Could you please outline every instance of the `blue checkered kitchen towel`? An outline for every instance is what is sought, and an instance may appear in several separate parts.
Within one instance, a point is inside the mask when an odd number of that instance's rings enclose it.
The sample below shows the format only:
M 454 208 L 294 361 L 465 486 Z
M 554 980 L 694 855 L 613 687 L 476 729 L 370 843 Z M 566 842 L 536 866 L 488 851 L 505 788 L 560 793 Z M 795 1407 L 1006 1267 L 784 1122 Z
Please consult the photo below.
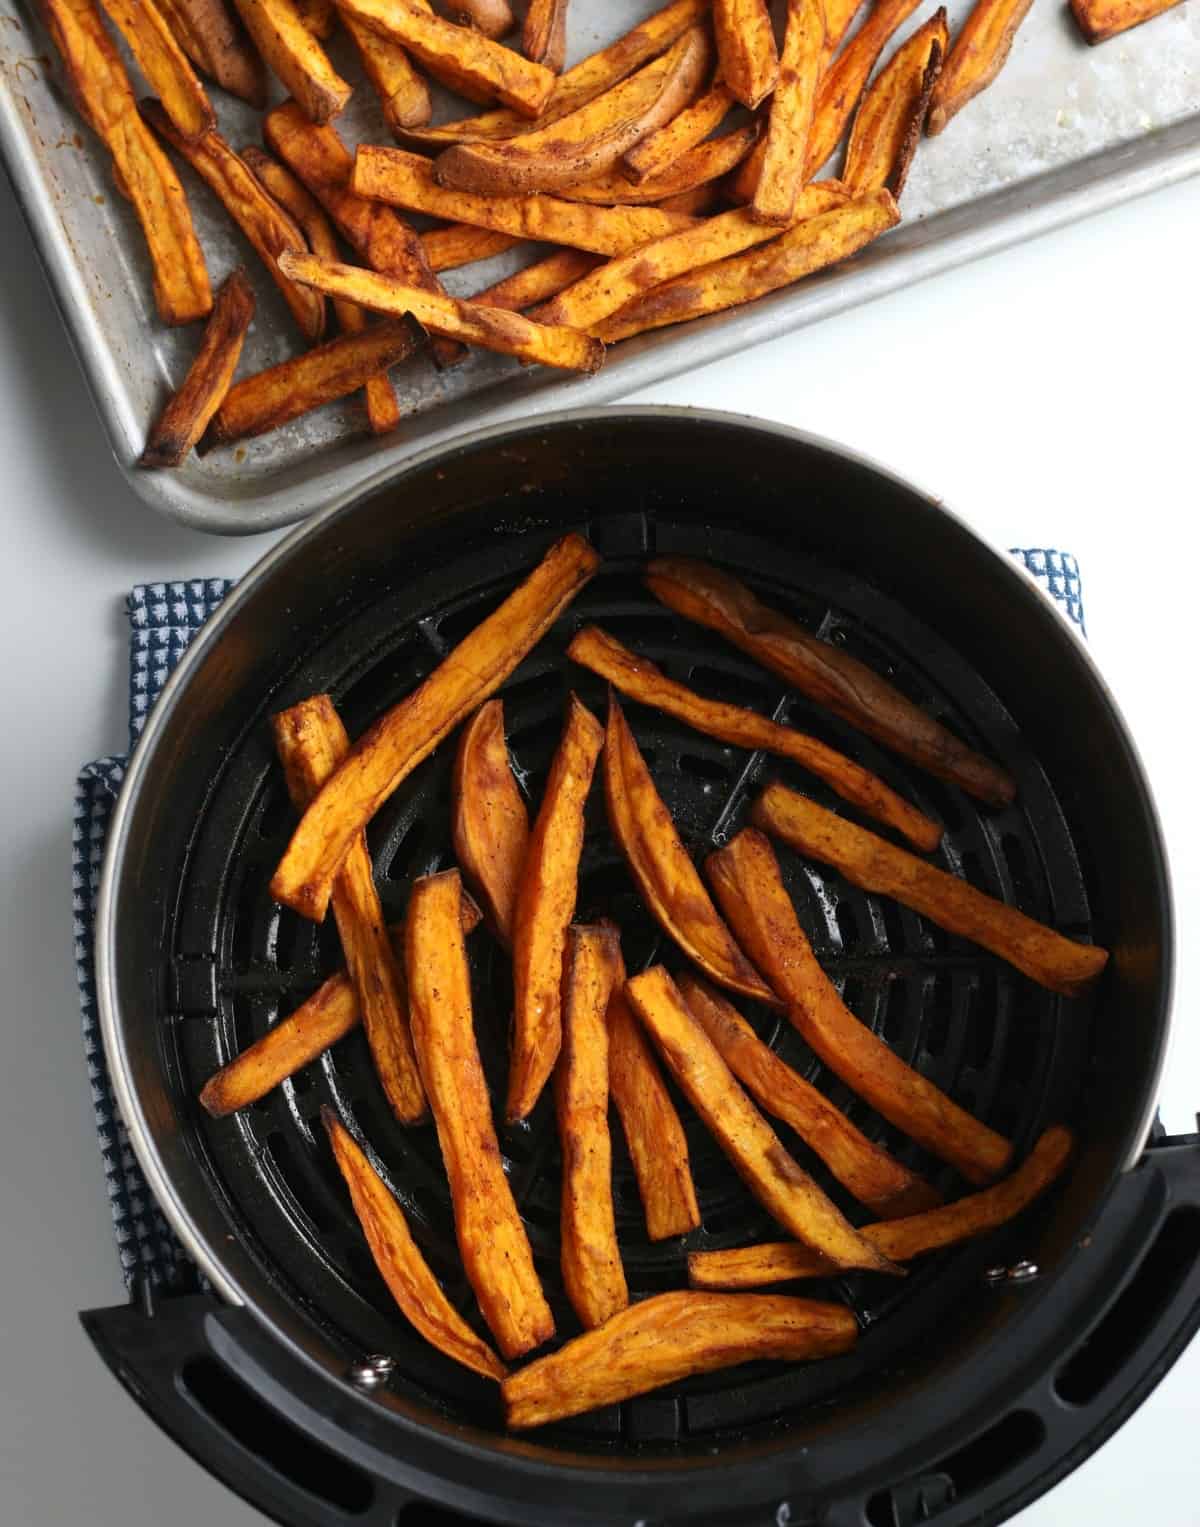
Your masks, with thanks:
M 93 965 L 93 928 L 101 865 L 110 816 L 125 773 L 128 754 L 100 759 L 83 767 L 77 782 L 74 808 L 72 882 L 74 954 L 82 1012 L 84 1042 L 92 1100 L 121 1266 L 127 1287 L 141 1280 L 173 1288 L 195 1286 L 197 1273 L 150 1193 L 132 1148 L 112 1091 L 98 1022 Z M 126 601 L 131 627 L 130 664 L 130 751 L 136 745 L 151 707 L 191 640 L 233 586 L 229 580 L 209 579 L 135 586 Z M 1013 549 L 1011 554 L 1025 566 L 1083 632 L 1084 619 L 1079 572 L 1074 556 L 1051 549 Z

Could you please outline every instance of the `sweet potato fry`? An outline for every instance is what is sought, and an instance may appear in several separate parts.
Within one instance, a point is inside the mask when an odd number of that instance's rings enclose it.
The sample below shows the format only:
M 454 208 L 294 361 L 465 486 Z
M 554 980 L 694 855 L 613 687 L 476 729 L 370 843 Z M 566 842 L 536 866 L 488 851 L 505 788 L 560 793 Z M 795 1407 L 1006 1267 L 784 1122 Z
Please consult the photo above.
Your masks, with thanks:
M 941 133 L 954 115 L 995 80 L 1007 60 L 1017 33 L 1031 7 L 1032 0 L 979 0 L 958 31 L 934 89 L 926 124 L 927 133 L 931 136 Z
M 899 1273 L 897 1269 L 868 1244 L 785 1149 L 763 1116 L 754 1106 L 688 1006 L 664 967 L 657 966 L 625 983 L 627 998 L 654 1041 L 659 1054 L 750 1192 L 797 1239 L 832 1259 L 840 1267 Z
M 421 234 L 421 243 L 431 268 L 436 271 L 456 268 L 492 257 L 522 242 L 519 237 L 461 223 L 454 223 Z
M 885 187 L 899 198 L 925 122 L 932 93 L 948 48 L 949 34 L 945 8 L 941 8 L 900 48 L 870 86 L 856 112 L 847 149 L 843 181 L 856 196 Z
M 286 253 L 280 259 L 281 270 L 291 278 L 331 295 L 346 297 L 373 311 L 400 316 L 410 314 L 431 332 L 501 353 L 563 369 L 590 373 L 599 369 L 604 359 L 603 343 L 568 328 L 542 325 L 518 315 L 429 292 L 365 268 L 321 259 L 315 255 Z
M 581 251 L 563 249 L 545 257 L 473 296 L 472 301 L 478 304 L 520 311 L 551 298 L 583 277 L 600 263 L 600 257 Z
M 177 40 L 194 64 L 224 89 L 261 110 L 266 104 L 266 75 L 262 60 L 251 45 L 235 16 L 222 0 L 158 0 L 158 6 Z
M 472 26 L 494 41 L 508 33 L 515 24 L 515 18 L 507 0 L 450 0 L 446 7 L 454 21 L 463 26 Z
M 342 14 L 342 23 L 353 41 L 365 74 L 380 100 L 385 121 L 393 134 L 400 135 L 408 129 L 421 127 L 429 122 L 432 112 L 432 102 L 428 85 L 412 63 L 404 49 L 346 12 Z
M 443 660 L 412 694 L 382 715 L 356 743 L 348 758 L 307 809 L 270 884 L 276 899 L 319 921 L 324 917 L 334 876 L 352 841 L 397 786 L 465 716 L 491 697 L 595 572 L 601 559 L 587 541 L 573 533 L 554 543 L 528 577 Z
M 665 210 L 687 210 L 672 205 L 673 199 L 698 189 L 704 189 L 737 167 L 755 145 L 760 129 L 756 122 L 715 139 L 709 139 L 684 153 L 660 173 L 635 184 L 618 171 L 585 183 L 564 188 L 557 194 L 569 200 L 602 205 L 656 205 Z
M 876 0 L 860 28 L 823 77 L 818 95 L 806 159 L 805 176 L 809 179 L 818 172 L 833 152 L 842 137 L 876 63 L 887 42 L 916 8 L 920 0 Z
M 605 1014 L 616 973 L 618 944 L 611 928 L 578 926 L 568 929 L 562 979 L 562 1048 L 554 1074 L 555 1106 L 562 1157 L 561 1264 L 565 1290 L 584 1328 L 596 1327 L 629 1304 L 628 1292 L 617 1240 L 612 1193 L 611 1146 L 608 1123 L 609 1063 Z
M 840 796 L 899 831 L 924 850 L 935 849 L 941 837 L 941 826 L 923 815 L 871 773 L 820 741 L 741 707 L 707 699 L 667 677 L 654 664 L 635 655 L 598 627 L 586 626 L 575 636 L 567 651 L 572 660 L 592 670 L 634 700 L 660 710 L 706 734 L 744 748 L 761 749 L 793 759 L 828 784 Z
M 348 970 L 357 994 L 363 1026 L 379 1081 L 397 1119 L 406 1124 L 419 1123 L 427 1114 L 426 1104 L 410 1036 L 403 981 L 385 924 L 364 834 L 358 834 L 345 855 L 332 890 L 333 910 Z M 292 803 L 300 813 L 348 754 L 351 742 L 329 696 L 319 694 L 272 717 L 272 731 Z
M 153 425 L 138 464 L 143 468 L 178 467 L 197 443 L 230 386 L 255 308 L 255 298 L 243 271 L 239 268 L 232 272 L 220 288 L 199 349 L 185 377 Z
M 458 865 L 477 896 L 493 931 L 507 947 L 511 944 L 517 892 L 529 842 L 528 812 L 514 776 L 505 740 L 503 701 L 495 698 L 483 704 L 462 730 L 453 773 L 451 820 L 452 840 Z
M 484 1317 L 504 1357 L 516 1358 L 554 1335 L 554 1322 L 535 1270 L 530 1245 L 501 1162 L 488 1091 L 474 1035 L 469 972 L 461 930 L 460 883 L 456 870 L 418 880 L 413 888 L 406 927 L 406 963 L 413 1037 L 422 1075 L 433 1112 L 450 1189 L 458 1243 L 465 1270 Z
M 729 920 L 786 1003 L 787 1016 L 816 1055 L 886 1119 L 975 1184 L 985 1184 L 1000 1176 L 1011 1162 L 1012 1144 L 957 1105 L 932 1083 L 908 1065 L 846 1008 L 833 984 L 818 963 L 783 884 L 772 847 L 760 832 L 747 828 L 705 862 L 708 877 Z
M 775 782 L 766 787 L 753 808 L 752 817 L 759 827 L 779 837 L 805 856 L 832 865 L 852 883 L 874 894 L 889 895 L 946 930 L 983 946 L 1046 988 L 1070 996 L 1079 996 L 1096 981 L 1109 959 L 1105 949 L 1068 938 L 946 872 L 838 816 Z
M 606 1016 L 609 1044 L 609 1089 L 619 1116 L 638 1186 L 649 1240 L 658 1241 L 686 1233 L 700 1226 L 701 1218 L 692 1177 L 686 1135 L 644 1033 L 630 1007 L 624 992 L 626 973 L 618 945 L 616 974 Z
M 491 1347 L 469 1327 L 446 1297 L 411 1234 L 403 1209 L 387 1188 L 362 1149 L 328 1106 L 322 1106 L 321 1117 L 336 1161 L 348 1189 L 355 1212 L 376 1265 L 403 1315 L 432 1346 L 481 1375 L 500 1381 L 507 1371 Z
M 181 155 L 213 191 L 258 254 L 305 337 L 312 342 L 320 338 L 325 324 L 325 303 L 321 294 L 308 291 L 289 280 L 279 264 L 286 251 L 302 253 L 307 249 L 301 230 L 265 191 L 258 179 L 216 130 L 191 143 L 178 135 L 159 102 L 151 100 L 142 103 L 142 113 L 153 128 Z
M 578 865 L 583 843 L 585 805 L 604 740 L 603 727 L 573 694 L 569 701 L 563 733 L 548 776 L 543 798 L 528 844 L 518 888 L 512 925 L 514 1006 L 506 1116 L 510 1122 L 527 1117 L 553 1069 L 562 1043 L 561 996 L 564 948 L 576 902 Z
M 663 125 L 646 135 L 623 155 L 622 166 L 627 176 L 637 182 L 656 179 L 672 169 L 681 157 L 704 141 L 724 119 L 734 105 L 733 93 L 717 78 L 705 93 Z
M 597 1330 L 586 1333 L 506 1378 L 502 1385 L 508 1427 L 517 1430 L 538 1426 L 638 1395 L 690 1376 L 757 1359 L 796 1361 L 832 1357 L 850 1350 L 858 1337 L 855 1317 L 845 1306 L 779 1295 L 728 1295 L 675 1291 L 647 1298 L 625 1310 Z
M 544 107 L 555 84 L 555 75 L 542 65 L 527 60 L 476 31 L 448 22 L 413 0 L 338 0 L 339 11 L 357 18 L 400 46 L 456 88 L 464 85 L 528 117 L 537 117 Z
M 203 86 L 197 77 L 183 49 L 154 0 L 103 0 L 104 9 L 125 40 L 140 70 L 157 95 L 176 130 L 186 139 L 195 140 L 216 126 L 216 117 Z
M 221 446 L 269 432 L 318 407 L 364 388 L 374 377 L 422 349 L 426 341 L 418 325 L 406 319 L 378 323 L 357 334 L 344 335 L 268 369 L 240 380 L 230 389 L 212 421 L 206 443 Z
M 543 64 L 557 74 L 561 71 L 565 59 L 568 0 L 530 0 L 523 27 L 522 38 L 522 50 L 527 58 Z
M 486 195 L 516 195 L 556 189 L 588 180 L 615 168 L 624 153 L 649 132 L 669 121 L 697 93 L 711 58 L 711 44 L 706 30 L 698 26 L 685 33 L 667 52 L 606 93 L 549 126 L 504 142 L 459 144 L 445 150 L 435 163 L 437 182 L 450 188 Z
M 1095 45 L 1153 18 L 1172 8 L 1181 0 L 1070 0 L 1071 10 L 1087 42 Z
M 203 254 L 196 237 L 185 193 L 171 164 L 142 119 L 127 74 L 93 0 L 40 0 L 42 18 L 64 66 L 67 87 L 82 117 L 105 144 L 112 158 L 114 181 L 133 206 L 144 234 L 152 265 L 154 298 L 160 319 L 168 325 L 186 324 L 207 316 L 212 307 L 212 295 Z
M 1028 1158 L 1013 1173 L 995 1185 L 950 1204 L 905 1218 L 865 1226 L 861 1234 L 893 1261 L 906 1262 L 919 1255 L 979 1237 L 1015 1218 L 1058 1179 L 1072 1158 L 1074 1143 L 1072 1133 L 1058 1124 L 1044 1131 Z M 796 1242 L 785 1242 L 688 1255 L 688 1278 L 690 1286 L 703 1289 L 743 1289 L 801 1278 L 830 1276 L 834 1271 L 828 1261 Z
M 808 632 L 795 621 L 759 601 L 749 588 L 731 575 L 699 560 L 668 556 L 651 561 L 644 576 L 647 588 L 669 608 L 716 632 L 804 694 L 937 777 L 953 783 L 989 805 L 1006 805 L 1015 797 L 1015 783 L 1007 773 L 969 747 L 926 714 L 868 666 Z
M 889 192 L 879 192 L 806 220 L 763 247 L 717 262 L 699 271 L 690 272 L 646 293 L 597 327 L 597 333 L 607 344 L 636 334 L 740 305 L 848 258 L 897 223 L 900 215 Z
M 840 46 L 863 3 L 863 0 L 825 0 L 826 24 L 826 60 L 831 59 Z
M 320 44 L 308 29 L 292 0 L 234 0 L 245 27 L 268 66 L 314 123 L 325 123 L 340 114 L 352 94 L 351 86 L 337 74 Z
M 762 1109 L 788 1124 L 825 1163 L 840 1183 L 859 1201 L 887 1220 L 917 1213 L 941 1203 L 940 1195 L 926 1182 L 865 1137 L 826 1097 L 802 1078 L 771 1049 L 725 998 L 687 971 L 679 977 L 678 986 L 683 999 L 734 1074 Z
M 606 799 L 610 827 L 648 910 L 680 948 L 718 984 L 770 1005 L 779 1005 L 769 986 L 748 961 L 714 907 L 672 821 L 614 695 L 610 693 L 604 764 Z
M 751 206 L 751 215 L 759 222 L 784 227 L 796 221 L 796 203 L 806 178 L 807 153 L 822 66 L 825 41 L 824 0 L 788 0 L 786 28 L 780 63 L 779 83 L 771 99 L 768 127 L 764 140 L 762 169 Z
M 359 196 L 525 238 L 612 255 L 626 252 L 667 233 L 692 224 L 691 220 L 650 207 L 585 207 L 568 200 L 547 196 L 480 196 L 439 186 L 429 162 L 421 157 L 383 146 L 361 145 L 355 159 L 352 188 Z
M 771 20 L 765 0 L 713 0 L 712 17 L 722 77 L 738 101 L 753 111 L 775 88 L 779 71 L 779 60 Z
M 337 15 L 333 0 L 293 0 L 297 11 L 306 28 L 316 38 L 321 41 L 328 40 L 336 29 Z
M 690 190 L 667 197 L 657 204 L 664 211 L 678 212 L 688 216 L 696 217 L 709 215 L 716 210 L 722 199 L 720 191 L 716 184 L 709 183 L 696 186 Z

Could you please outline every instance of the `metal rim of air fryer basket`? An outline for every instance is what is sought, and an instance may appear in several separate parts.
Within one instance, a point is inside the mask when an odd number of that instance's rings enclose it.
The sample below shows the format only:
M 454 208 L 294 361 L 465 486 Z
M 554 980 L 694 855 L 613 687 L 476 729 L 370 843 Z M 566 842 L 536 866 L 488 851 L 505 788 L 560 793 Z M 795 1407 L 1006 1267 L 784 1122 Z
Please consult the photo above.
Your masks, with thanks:
M 497 1520 L 559 1520 L 566 1489 L 582 1522 L 665 1517 L 706 1520 L 830 1484 L 817 1463 L 857 1436 L 858 1457 L 881 1464 L 887 1445 L 867 1427 L 884 1378 L 890 1393 L 970 1394 L 980 1417 L 1011 1385 L 1056 1284 L 1079 1274 L 1077 1249 L 1146 1141 L 1169 1029 L 1172 912 L 1161 834 L 1133 743 L 1088 653 L 1030 579 L 937 502 L 869 461 L 800 432 L 713 413 L 656 408 L 583 411 L 481 433 L 415 460 L 386 488 L 301 526 L 248 573 L 193 644 L 152 712 L 112 818 L 97 919 L 97 990 L 109 1066 L 134 1150 L 168 1219 L 215 1288 L 333 1388 L 341 1426 L 366 1429 L 430 1499 L 488 1503 Z M 983 1115 L 1022 1091 L 1048 1107 L 1076 1105 L 1086 1072 L 1089 1120 L 1107 1110 L 1108 1137 L 1089 1141 L 1057 1205 L 999 1240 L 1041 1264 L 1033 1288 L 997 1298 L 983 1287 L 994 1244 L 949 1254 L 912 1276 L 899 1294 L 849 1279 L 838 1286 L 866 1327 L 858 1356 L 807 1370 L 807 1381 L 761 1366 L 624 1406 L 617 1415 L 515 1440 L 496 1430 L 475 1385 L 396 1332 L 400 1381 L 367 1397 L 345 1378 L 357 1344 L 338 1321 L 353 1308 L 358 1350 L 388 1326 L 347 1299 L 334 1320 L 311 1291 L 371 1276 L 337 1264 L 341 1220 L 323 1240 L 324 1183 L 302 1185 L 308 1102 L 288 1086 L 270 1115 L 214 1133 L 196 1105 L 186 1056 L 244 1039 L 229 1011 L 289 1000 L 282 944 L 293 938 L 302 985 L 333 957 L 326 935 L 286 928 L 256 893 L 229 887 L 252 849 L 264 866 L 286 836 L 286 818 L 265 792 L 261 716 L 299 697 L 316 662 L 355 732 L 379 706 L 379 687 L 400 692 L 510 586 L 556 533 L 585 521 L 611 568 L 564 618 L 566 629 L 594 617 L 683 677 L 698 669 L 757 704 L 779 697 L 776 683 L 754 692 L 750 664 L 637 600 L 632 573 L 647 544 L 730 561 L 777 598 L 789 590 L 849 640 L 897 660 L 896 678 L 949 698 L 947 714 L 1020 764 L 1025 829 L 1013 817 L 1013 857 L 984 817 L 851 732 L 799 706 L 793 717 L 920 794 L 984 851 L 983 881 L 1011 895 L 1015 878 L 1066 927 L 1091 928 L 1087 891 L 1101 892 L 1097 926 L 1106 939 L 1138 922 L 1095 1003 L 1071 1010 L 988 961 L 965 961 L 914 918 L 886 926 L 854 897 L 844 926 L 827 878 L 789 871 L 818 948 L 891 1040 L 940 1076 L 975 1079 Z M 634 727 L 678 779 L 681 824 L 731 778 L 730 750 L 694 737 L 685 746 L 639 712 Z M 509 684 L 528 710 L 534 777 L 550 753 L 562 690 L 535 652 Z M 417 785 L 372 841 L 382 876 L 438 802 Z M 387 1122 L 330 1060 L 314 1083 L 376 1143 Z M 163 781 L 189 779 L 191 732 L 231 727 L 193 794 L 166 804 Z M 729 1228 L 695 1244 L 730 1244 L 771 1233 L 765 1217 L 734 1207 L 722 1181 L 713 1216 Z M 998 1079 L 989 1080 L 989 1056 L 965 1057 L 962 1033 L 987 1005 L 1000 1015 Z M 409 1207 L 435 1251 L 446 1246 L 446 1219 L 422 1201 L 424 1164 L 406 1138 L 404 1168 L 418 1178 Z M 536 1223 L 547 1146 L 501 1142 L 534 1184 L 528 1213 Z M 298 1287 L 271 1238 L 277 1213 L 309 1247 Z M 630 1256 L 635 1293 L 667 1285 L 670 1266 L 640 1247 Z M 1002 1068 L 1012 1037 L 1037 1049 L 1036 1073 L 1015 1087 Z M 204 879 L 213 821 L 231 801 L 225 863 Z M 263 1196 L 237 1203 L 226 1162 L 263 1172 Z M 176 945 L 207 917 L 215 931 L 211 965 Z M 303 602 L 318 581 L 329 590 L 311 652 Z M 221 718 L 268 671 L 251 723 Z M 740 495 L 736 514 L 702 512 L 693 501 L 719 489 Z M 1097 1028 L 1096 1009 L 1122 1002 L 1126 1032 Z M 885 954 L 877 973 L 854 962 L 874 937 Z M 475 955 L 477 986 L 495 990 L 495 961 Z M 1061 733 L 1075 716 L 1098 730 L 1068 745 Z M 919 1335 L 939 1330 L 945 1350 L 913 1354 Z M 690 1135 L 700 1175 L 723 1167 Z M 602 852 L 593 867 L 600 896 L 615 880 Z M 148 923 L 175 941 L 156 963 Z M 703 1517 L 679 1498 L 703 1479 Z M 1042 719 L 1031 750 L 1022 740 L 1025 711 Z M 1039 1121 L 1026 1111 L 1015 1130 L 1024 1149 Z M 988 1384 L 966 1376 L 986 1350 Z M 963 1415 L 930 1417 L 930 1438 Z M 259 952 L 238 968 L 237 940 Z M 922 950 L 941 973 L 924 983 Z M 956 716 L 960 683 L 973 708 Z M 390 623 L 390 598 L 410 617 Z M 1119 884 L 1097 870 L 1128 867 Z M 416 618 L 434 600 L 433 626 Z

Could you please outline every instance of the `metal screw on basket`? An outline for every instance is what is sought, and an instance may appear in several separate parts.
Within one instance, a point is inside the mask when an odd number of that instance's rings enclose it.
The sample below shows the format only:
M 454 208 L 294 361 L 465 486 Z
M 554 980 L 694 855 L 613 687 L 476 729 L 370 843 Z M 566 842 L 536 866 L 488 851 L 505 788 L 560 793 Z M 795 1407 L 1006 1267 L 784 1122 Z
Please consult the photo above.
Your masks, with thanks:
M 362 1388 L 372 1389 L 386 1382 L 395 1370 L 395 1360 L 384 1354 L 370 1354 L 361 1361 L 351 1366 L 348 1373 L 351 1382 Z
M 1010 1282 L 1019 1283 L 1029 1282 L 1037 1278 L 1040 1273 L 1040 1267 L 1035 1263 L 1026 1259 L 1022 1259 L 1012 1266 L 1008 1271 L 1007 1277 Z

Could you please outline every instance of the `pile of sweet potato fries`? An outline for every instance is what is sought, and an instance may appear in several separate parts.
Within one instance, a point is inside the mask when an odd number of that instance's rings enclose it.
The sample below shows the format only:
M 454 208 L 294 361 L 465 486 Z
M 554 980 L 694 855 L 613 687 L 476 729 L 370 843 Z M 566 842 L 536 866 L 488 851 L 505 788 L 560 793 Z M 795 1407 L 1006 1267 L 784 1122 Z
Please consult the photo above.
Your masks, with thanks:
M 1101 975 L 1107 952 L 1062 936 L 901 846 L 773 781 L 755 799 L 747 826 L 696 868 L 615 694 L 619 691 L 721 741 L 794 759 L 857 811 L 931 854 L 942 829 L 856 762 L 810 736 L 678 684 L 594 625 L 578 629 L 566 652 L 611 685 L 606 724 L 573 695 L 533 821 L 507 754 L 501 686 L 601 567 L 601 557 L 576 533 L 553 544 L 530 574 L 414 689 L 351 744 L 329 696 L 316 695 L 273 718 L 276 747 L 299 820 L 269 888 L 278 902 L 319 921 L 332 905 L 347 967 L 206 1082 L 200 1101 L 217 1118 L 250 1104 L 361 1023 L 383 1090 L 400 1125 L 436 1127 L 464 1269 L 495 1350 L 447 1300 L 364 1145 L 328 1110 L 329 1141 L 379 1271 L 412 1326 L 445 1354 L 500 1382 L 509 1425 L 535 1426 L 748 1358 L 808 1360 L 844 1352 L 857 1337 L 853 1314 L 833 1302 L 732 1291 L 852 1269 L 899 1277 L 910 1258 L 986 1233 L 1019 1213 L 1063 1172 L 1073 1148 L 1070 1131 L 1054 1124 L 1014 1171 L 1013 1145 L 901 1059 L 849 1009 L 816 959 L 784 884 L 771 838 L 982 946 L 1047 988 L 1074 997 Z M 857 728 L 987 804 L 1010 803 L 1015 782 L 856 660 L 766 605 L 726 571 L 669 556 L 644 568 L 645 586 L 668 607 L 713 629 Z M 480 921 L 512 958 L 513 1006 L 505 1118 L 524 1120 L 550 1083 L 561 1146 L 561 1275 L 584 1334 L 511 1374 L 505 1365 L 551 1340 L 556 1327 L 505 1172 L 474 1030 L 466 940 Z M 679 1237 L 702 1223 L 684 1132 L 663 1068 L 788 1241 L 688 1257 L 689 1288 L 630 1303 L 613 1208 L 609 1099 L 625 1136 L 651 1240 Z M 402 927 L 385 927 L 363 830 L 385 800 L 459 725 L 450 834 L 457 867 L 416 881 Z M 628 978 L 614 923 L 574 924 L 586 802 L 602 787 L 610 830 L 646 908 L 679 956 Z M 978 1190 L 946 1204 L 934 1186 L 869 1138 L 775 1052 L 731 999 L 748 999 L 785 1016 L 826 1066 L 883 1117 Z M 770 1119 L 782 1120 L 876 1222 L 854 1225 L 783 1144 Z
M 123 0 L 99 0 L 155 97 L 140 102 L 95 0 L 38 0 L 79 111 L 110 151 L 117 188 L 133 203 L 150 256 L 158 317 L 168 325 L 210 320 L 185 378 L 148 435 L 142 466 L 179 466 L 193 447 L 249 439 L 361 389 L 371 431 L 391 431 L 402 417 L 388 369 L 418 352 L 446 368 L 475 346 L 573 372 L 595 372 L 611 342 L 749 302 L 850 257 L 899 222 L 898 202 L 921 132 L 936 133 L 999 73 L 1032 0 L 978 0 L 954 38 L 939 8 L 877 69 L 887 46 L 921 0 L 873 0 L 856 30 L 862 0 L 786 0 L 777 33 L 766 0 L 673 0 L 627 34 L 563 72 L 568 0 L 530 0 L 516 46 L 500 41 L 516 24 L 507 0 L 454 0 L 447 20 L 423 0 L 231 0 Z M 308 351 L 234 382 L 255 301 L 242 273 L 232 273 L 214 298 L 185 192 L 164 144 L 211 188 L 281 291 Z M 322 45 L 339 24 L 350 37 L 384 125 L 406 148 L 364 142 L 353 153 L 331 125 L 353 94 Z M 268 71 L 291 97 L 264 114 L 261 145 L 235 150 L 222 136 L 202 76 L 259 108 L 268 105 Z M 518 244 L 532 244 L 532 263 L 465 301 L 446 294 L 437 272 L 481 260 Z M 1070 0 L 1085 37 L 1096 43 L 1165 9 L 1178 0 Z M 489 110 L 432 128 L 429 78 Z M 840 177 L 816 180 L 846 137 Z M 421 234 L 404 218 L 411 212 L 444 220 Z M 341 333 L 327 339 L 327 298 Z M 356 260 L 344 263 L 339 236 Z

